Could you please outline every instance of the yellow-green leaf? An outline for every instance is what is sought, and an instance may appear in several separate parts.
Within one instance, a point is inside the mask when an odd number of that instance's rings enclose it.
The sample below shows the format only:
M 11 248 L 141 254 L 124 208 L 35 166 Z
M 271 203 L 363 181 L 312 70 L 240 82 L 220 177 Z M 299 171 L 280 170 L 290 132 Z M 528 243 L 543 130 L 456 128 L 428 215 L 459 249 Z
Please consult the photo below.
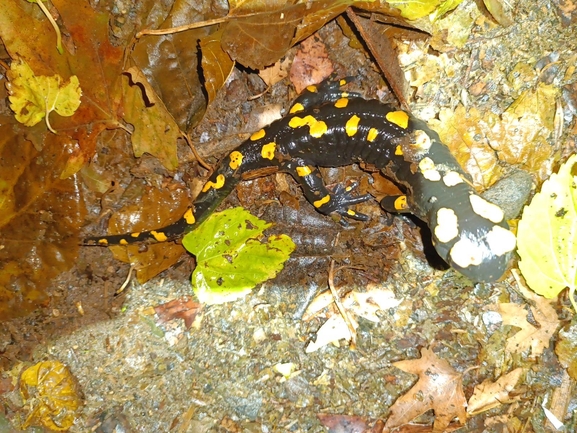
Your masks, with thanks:
M 261 242 L 262 232 L 272 225 L 258 218 L 241 208 L 233 208 L 210 216 L 199 228 L 183 237 L 183 246 L 197 257 L 197 266 L 192 276 L 192 281 L 196 295 L 202 303 L 214 304 L 232 301 L 245 295 L 257 285 L 277 275 L 296 246 L 287 235 L 270 236 L 265 242 Z
M 13 62 L 7 74 L 9 81 L 7 85 L 9 93 L 10 108 L 14 111 L 17 120 L 27 126 L 33 126 L 45 118 L 48 129 L 55 132 L 51 127 L 48 118 L 50 112 L 55 111 L 60 115 L 66 117 L 72 116 L 80 105 L 81 91 L 78 78 L 74 75 L 66 83 L 59 74 L 51 76 L 36 76 L 28 64 L 22 60 Z
M 445 0 L 440 3 L 440 4 L 436 10 L 432 13 L 430 18 L 433 21 L 442 17 L 447 13 L 452 10 L 456 8 L 463 0 Z
M 403 17 L 410 20 L 415 20 L 431 14 L 443 1 L 441 0 L 386 0 L 390 5 L 400 10 Z
M 569 288 L 571 301 L 577 312 L 577 306 L 574 296 L 577 285 L 577 154 L 571 156 L 560 168 L 558 174 L 553 174 L 548 180 L 544 182 L 540 193 L 536 194 L 530 205 L 525 207 L 522 218 L 518 226 L 518 252 L 521 258 L 519 267 L 529 287 L 538 294 L 548 298 L 553 298 L 566 288 Z

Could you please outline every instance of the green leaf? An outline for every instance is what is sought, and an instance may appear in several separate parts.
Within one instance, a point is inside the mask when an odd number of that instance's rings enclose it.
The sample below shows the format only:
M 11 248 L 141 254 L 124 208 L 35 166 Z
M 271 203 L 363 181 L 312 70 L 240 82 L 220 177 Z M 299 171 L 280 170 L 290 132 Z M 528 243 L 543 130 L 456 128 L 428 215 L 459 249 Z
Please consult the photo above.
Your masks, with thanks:
M 63 78 L 58 74 L 51 76 L 36 76 L 30 67 L 24 60 L 13 62 L 7 74 L 9 81 L 7 86 L 9 93 L 10 108 L 15 112 L 15 116 L 17 121 L 27 126 L 33 126 L 46 117 L 46 123 L 49 130 L 55 132 L 50 125 L 47 116 L 51 111 L 55 111 L 62 116 L 67 117 L 72 116 L 80 105 L 80 98 L 82 94 L 77 76 L 73 75 L 67 83 L 63 83 Z
M 400 10 L 403 17 L 410 20 L 415 20 L 431 14 L 442 2 L 442 0 L 386 0 L 390 5 Z
M 271 235 L 265 243 L 261 242 L 263 230 L 273 225 L 255 217 L 242 208 L 233 208 L 210 216 L 199 228 L 183 237 L 183 246 L 197 258 L 197 266 L 192 276 L 192 282 L 196 295 L 202 303 L 212 304 L 228 302 L 244 296 L 257 285 L 275 276 L 283 268 L 283 264 L 294 250 L 295 246 L 290 237 L 283 235 Z
M 553 174 L 548 180 L 544 182 L 540 193 L 536 194 L 530 205 L 525 207 L 522 218 L 519 223 L 518 230 L 518 252 L 521 258 L 519 267 L 529 287 L 538 294 L 548 298 L 553 298 L 568 286 L 570 293 L 570 298 L 574 308 L 577 312 L 577 305 L 574 298 L 575 291 L 577 284 L 577 155 L 572 155 L 560 168 L 558 174 Z

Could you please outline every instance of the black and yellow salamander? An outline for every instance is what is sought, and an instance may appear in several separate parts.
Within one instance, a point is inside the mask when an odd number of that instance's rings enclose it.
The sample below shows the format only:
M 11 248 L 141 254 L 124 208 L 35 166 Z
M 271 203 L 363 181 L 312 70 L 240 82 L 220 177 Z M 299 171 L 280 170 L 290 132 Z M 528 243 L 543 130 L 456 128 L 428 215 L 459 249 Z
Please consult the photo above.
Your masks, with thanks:
M 359 94 L 343 92 L 341 88 L 348 80 L 325 81 L 318 86 L 310 86 L 294 102 L 287 116 L 258 131 L 222 160 L 194 202 L 181 219 L 166 227 L 146 232 L 86 238 L 85 245 L 125 245 L 137 242 L 161 242 L 174 239 L 193 230 L 212 213 L 241 180 L 253 177 L 251 173 L 269 173 L 281 171 L 290 173 L 302 187 L 305 197 L 322 214 L 336 213 L 357 220 L 366 220 L 367 216 L 354 211 L 351 206 L 369 199 L 370 195 L 357 196 L 351 193 L 354 187 L 337 186 L 333 192 L 327 190 L 318 170 L 319 166 L 333 167 L 363 162 L 376 167 L 397 184 L 405 194 L 397 197 L 387 197 L 380 202 L 384 210 L 391 212 L 410 212 L 429 224 L 433 243 L 439 255 L 455 269 L 474 281 L 487 282 L 498 280 L 506 270 L 516 243 L 514 234 L 509 231 L 501 208 L 485 200 L 471 187 L 466 175 L 439 136 L 422 121 L 405 112 L 375 100 L 364 100 Z

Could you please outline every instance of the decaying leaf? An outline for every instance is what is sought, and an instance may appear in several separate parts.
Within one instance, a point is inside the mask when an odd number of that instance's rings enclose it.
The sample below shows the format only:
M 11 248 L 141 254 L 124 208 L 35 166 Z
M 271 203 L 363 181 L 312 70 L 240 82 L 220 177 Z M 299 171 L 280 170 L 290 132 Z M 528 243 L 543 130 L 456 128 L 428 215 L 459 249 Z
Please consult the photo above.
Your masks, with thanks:
M 178 126 L 165 106 L 148 82 L 143 73 L 137 67 L 131 67 L 127 71 L 132 83 L 125 76 L 123 82 L 124 96 L 124 119 L 134 126 L 134 131 L 131 135 L 131 140 L 135 156 L 140 157 L 145 153 L 155 156 L 169 170 L 174 170 L 178 167 L 177 148 L 177 140 L 181 134 Z M 142 89 L 146 92 L 146 97 L 150 103 L 146 106 Z
M 109 233 L 125 233 L 166 226 L 184 213 L 188 207 L 187 193 L 184 189 L 171 187 L 160 189 L 148 189 L 143 193 L 138 201 L 113 214 L 109 222 Z M 116 259 L 131 264 L 136 270 L 137 281 L 143 283 L 175 264 L 185 251 L 182 245 L 167 242 L 150 245 L 143 252 L 140 245 L 114 246 L 110 248 Z
M 20 391 L 29 411 L 27 418 L 23 424 L 23 428 L 40 424 L 54 431 L 67 431 L 72 426 L 76 413 L 82 403 L 81 397 L 75 379 L 65 365 L 58 361 L 43 361 L 25 370 L 22 374 L 20 380 Z
M 497 381 L 493 382 L 487 380 L 475 387 L 473 394 L 468 403 L 467 412 L 470 417 L 497 407 L 500 405 L 510 403 L 519 399 L 519 397 L 510 397 L 510 393 L 514 389 L 522 374 L 524 373 L 523 368 L 517 368 L 501 377 Z
M 470 174 L 473 180 L 473 184 L 479 188 L 487 188 L 501 177 L 501 171 L 495 151 L 490 147 L 484 135 L 487 128 L 482 127 L 487 122 L 478 110 L 474 108 L 467 110 L 461 104 L 453 111 L 446 109 L 440 110 L 439 120 L 433 120 L 428 123 L 439 133 L 441 139 L 451 150 L 465 171 Z
M 564 288 L 569 288 L 569 295 L 574 308 L 577 313 L 577 302 L 575 298 L 575 291 L 577 287 L 577 155 L 573 155 L 560 168 L 558 174 L 554 174 L 542 185 L 541 192 L 535 195 L 530 205 L 525 207 L 522 218 L 519 222 L 518 231 L 518 252 L 521 258 L 519 267 L 529 287 L 537 293 L 548 298 L 555 298 Z
M 418 382 L 405 394 L 396 401 L 390 409 L 391 414 L 386 423 L 385 428 L 389 431 L 404 424 L 408 423 L 416 417 L 432 409 L 435 413 L 435 420 L 432 433 L 443 433 L 454 417 L 457 417 L 462 424 L 467 420 L 466 401 L 462 384 L 462 375 L 455 371 L 446 360 L 438 358 L 431 349 L 424 348 L 420 351 L 422 356 L 420 359 L 395 362 L 394 366 L 402 370 L 419 376 Z
M 519 353 L 530 349 L 530 356 L 535 357 L 540 356 L 545 348 L 549 347 L 550 341 L 559 325 L 559 321 L 555 310 L 551 302 L 542 297 L 538 296 L 522 286 L 518 288 L 526 298 L 534 303 L 530 308 L 534 318 L 539 325 L 538 328 L 527 321 L 528 312 L 523 305 L 511 303 L 504 303 L 498 304 L 497 308 L 501 313 L 504 325 L 512 325 L 522 329 L 509 339 L 505 349 L 511 353 Z
M 192 276 L 192 282 L 195 292 L 201 303 L 214 304 L 228 302 L 244 296 L 257 285 L 273 277 L 279 272 L 296 246 L 287 235 L 270 236 L 265 243 L 260 241 L 263 231 L 271 225 L 241 208 L 233 208 L 222 212 L 213 214 L 196 229 L 183 238 L 183 247 L 196 256 L 197 266 Z
M 524 91 L 510 107 L 500 117 L 490 112 L 481 113 L 475 107 L 467 110 L 460 104 L 454 111 L 447 109 L 439 111 L 439 120 L 430 120 L 430 124 L 439 134 L 443 142 L 449 146 L 459 162 L 472 177 L 474 185 L 485 190 L 501 177 L 500 160 L 522 168 L 542 180 L 550 171 L 553 149 L 547 141 L 554 128 L 555 99 L 558 91 L 554 86 L 539 84 L 536 88 Z
M 561 365 L 566 368 L 569 375 L 573 380 L 577 380 L 577 324 L 574 320 L 572 324 L 559 332 L 558 341 L 555 347 L 555 352 Z
M 27 126 L 34 126 L 44 118 L 49 131 L 55 132 L 50 125 L 48 116 L 50 112 L 55 111 L 60 115 L 66 117 L 72 116 L 80 105 L 80 99 L 82 92 L 79 86 L 78 76 L 72 75 L 67 82 L 57 74 L 50 76 L 36 76 L 30 67 L 24 60 L 13 61 L 7 74 L 9 81 L 7 85 L 9 93 L 10 108 L 14 111 L 17 120 Z

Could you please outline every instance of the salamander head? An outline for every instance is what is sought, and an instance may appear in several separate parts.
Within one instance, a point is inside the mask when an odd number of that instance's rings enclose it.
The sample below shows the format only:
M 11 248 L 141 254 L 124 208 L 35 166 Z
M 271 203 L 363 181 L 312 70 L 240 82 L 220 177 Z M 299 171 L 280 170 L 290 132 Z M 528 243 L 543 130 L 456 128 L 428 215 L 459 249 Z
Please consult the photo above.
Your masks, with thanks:
M 445 207 L 438 207 L 430 219 L 433 243 L 440 256 L 455 269 L 475 282 L 492 282 L 500 279 L 508 267 L 511 257 L 516 245 L 515 235 L 509 230 L 501 209 L 495 205 L 474 194 L 470 194 L 470 200 L 461 202 L 457 212 Z M 474 206 L 466 206 L 470 202 Z

